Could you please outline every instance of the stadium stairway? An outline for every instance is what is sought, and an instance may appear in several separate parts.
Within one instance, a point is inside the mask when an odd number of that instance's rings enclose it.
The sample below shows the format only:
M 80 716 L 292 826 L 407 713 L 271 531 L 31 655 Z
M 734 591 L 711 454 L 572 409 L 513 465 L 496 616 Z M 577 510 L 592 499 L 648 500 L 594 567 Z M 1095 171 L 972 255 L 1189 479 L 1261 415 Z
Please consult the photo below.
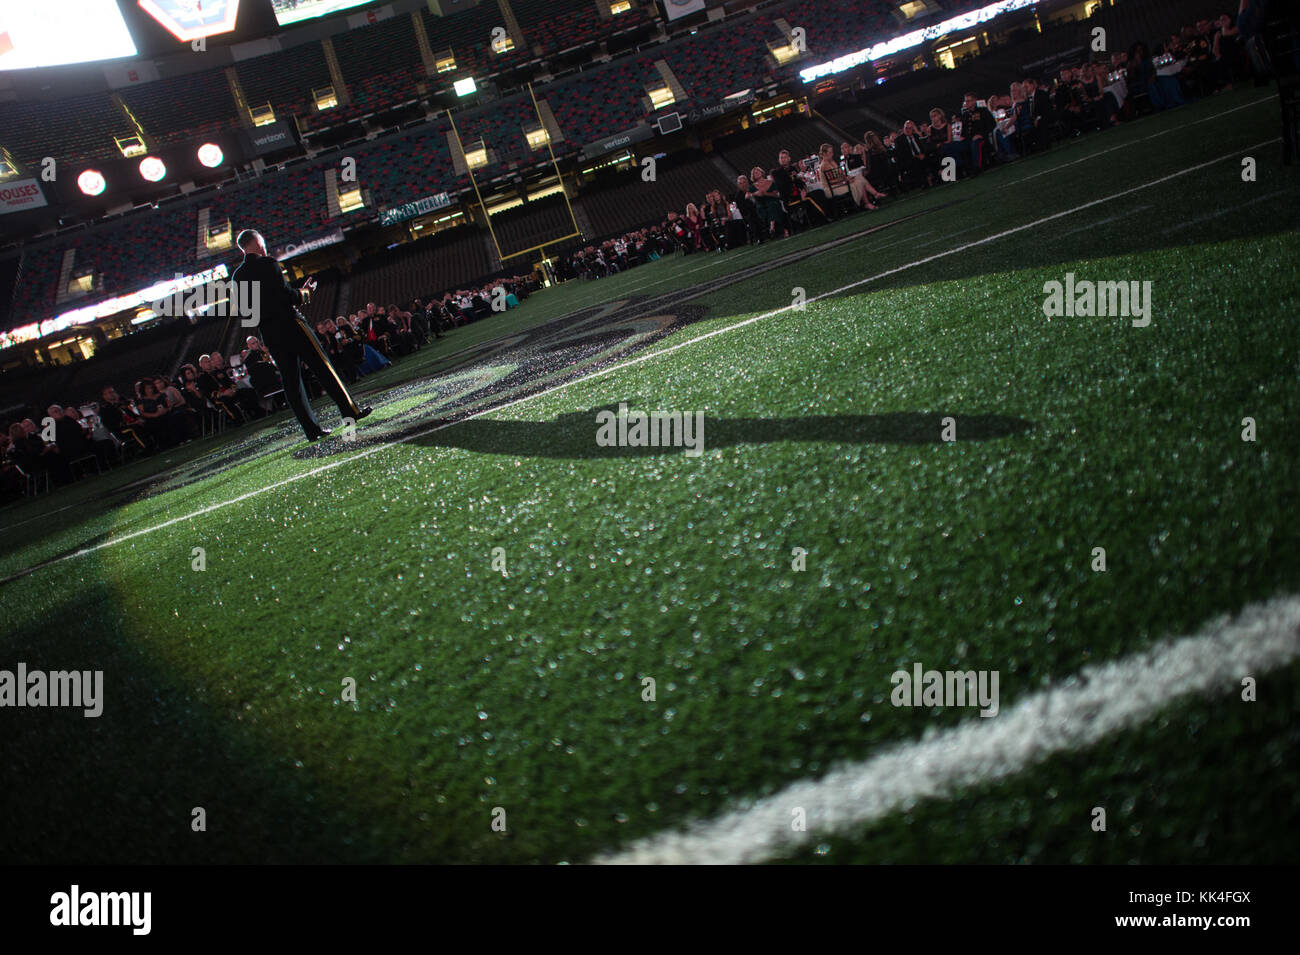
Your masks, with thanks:
M 338 315 L 349 315 L 351 292 L 352 289 L 350 276 L 344 275 L 339 286 L 336 307 Z
M 728 159 L 716 151 L 711 153 L 709 158 L 713 164 L 728 181 L 734 183 L 740 174 L 740 170 L 735 167 Z
M 826 141 L 827 130 L 820 124 L 802 117 L 789 117 L 733 134 L 716 142 L 716 147 L 731 165 L 747 174 L 756 165 L 768 170 L 775 164 L 780 150 L 789 149 L 794 157 L 799 158 L 815 154 L 819 145 Z M 734 175 L 729 181 L 734 184 Z
M 576 199 L 572 203 L 573 216 L 584 238 L 588 238 L 594 234 L 594 230 L 590 219 L 584 206 Z
M 166 374 L 173 379 L 178 375 L 186 356 L 193 344 L 195 336 L 195 331 L 192 327 L 182 335 L 180 341 L 178 349 L 167 366 Z
M 813 116 L 819 128 L 828 134 L 827 142 L 833 145 L 838 156 L 840 143 L 847 141 L 857 142 L 861 137 L 853 132 L 827 117 L 814 109 Z
M 505 265 L 500 253 L 497 242 L 494 242 L 491 235 L 484 230 L 482 241 L 485 247 L 487 253 L 490 270 L 490 272 L 494 274 L 504 269 Z

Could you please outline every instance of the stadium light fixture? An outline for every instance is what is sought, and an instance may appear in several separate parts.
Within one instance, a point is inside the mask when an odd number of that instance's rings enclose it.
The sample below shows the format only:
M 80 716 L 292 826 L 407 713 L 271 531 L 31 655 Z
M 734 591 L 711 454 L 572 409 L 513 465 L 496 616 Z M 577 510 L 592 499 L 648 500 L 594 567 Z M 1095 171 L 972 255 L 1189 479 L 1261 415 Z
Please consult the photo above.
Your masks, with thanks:
M 213 168 L 221 164 L 224 158 L 223 152 L 219 146 L 213 143 L 205 143 L 197 150 L 197 157 L 201 164 L 209 168 Z
M 313 90 L 312 96 L 314 104 L 318 112 L 321 112 L 338 107 L 338 98 L 333 86 L 331 85 L 317 90 Z
M 87 169 L 80 174 L 77 180 L 78 187 L 85 195 L 96 196 L 104 192 L 106 185 L 106 181 L 101 173 L 97 170 Z
M 525 131 L 526 140 L 531 150 L 538 150 L 546 146 L 549 142 L 549 134 L 545 127 L 538 127 L 533 129 L 529 129 Z
M 157 182 L 161 180 L 165 177 L 167 172 L 166 167 L 162 160 L 154 156 L 149 156 L 140 162 L 139 167 L 140 175 L 146 180 L 150 182 Z
M 783 66 L 800 58 L 802 54 L 793 40 L 788 40 L 784 43 L 778 43 L 774 41 L 769 41 L 768 48 L 779 66 Z
M 476 170 L 488 164 L 487 145 L 480 140 L 470 145 L 470 148 L 464 151 L 464 156 L 466 163 L 470 170 Z
M 671 89 L 667 85 L 653 89 L 647 89 L 647 93 L 651 101 L 653 109 L 656 111 L 665 107 L 671 105 L 675 102 L 675 95 Z
M 138 135 L 130 135 L 132 136 L 115 137 L 115 141 L 121 153 L 124 158 L 130 158 L 147 155 L 148 150 L 143 140 Z
M 364 208 L 365 204 L 364 197 L 359 185 L 345 191 L 341 189 L 338 193 L 338 198 L 340 211 L 345 214 Z

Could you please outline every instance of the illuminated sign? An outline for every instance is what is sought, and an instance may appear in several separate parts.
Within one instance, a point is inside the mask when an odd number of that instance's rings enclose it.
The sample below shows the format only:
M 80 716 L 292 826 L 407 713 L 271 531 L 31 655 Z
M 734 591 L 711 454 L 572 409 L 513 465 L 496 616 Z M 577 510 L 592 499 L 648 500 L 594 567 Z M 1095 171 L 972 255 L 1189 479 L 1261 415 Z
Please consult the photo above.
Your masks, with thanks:
M 25 69 L 134 56 L 137 52 L 116 0 L 0 0 L 0 70 Z
M 228 276 L 228 269 L 224 263 L 201 272 L 187 276 L 179 275 L 172 279 L 162 281 L 144 289 L 111 298 L 101 302 L 63 313 L 55 318 L 19 327 L 0 334 L 0 349 L 60 332 L 75 325 L 87 324 L 123 311 L 159 301 L 178 291 L 191 289 Z
M 279 26 L 284 26 L 305 20 L 332 14 L 369 3 L 375 0 L 270 0 Z M 363 19 L 361 24 L 352 22 L 353 18 L 349 18 L 349 26 L 354 27 L 387 18 L 380 11 L 370 11 L 358 17 Z M 392 15 L 390 9 L 388 16 Z
M 428 196 L 380 211 L 379 220 L 381 225 L 386 226 L 451 206 L 451 200 L 448 193 L 444 192 L 436 195 Z
M 240 0 L 138 0 L 139 6 L 183 43 L 231 31 L 235 28 Z
M 927 40 L 933 40 L 953 32 L 967 29 L 988 21 L 1000 15 L 1036 5 L 1040 0 L 1001 0 L 990 5 L 911 32 L 877 44 L 873 46 L 800 71 L 800 76 L 804 83 L 810 83 L 826 76 L 836 74 L 896 53 L 919 46 Z

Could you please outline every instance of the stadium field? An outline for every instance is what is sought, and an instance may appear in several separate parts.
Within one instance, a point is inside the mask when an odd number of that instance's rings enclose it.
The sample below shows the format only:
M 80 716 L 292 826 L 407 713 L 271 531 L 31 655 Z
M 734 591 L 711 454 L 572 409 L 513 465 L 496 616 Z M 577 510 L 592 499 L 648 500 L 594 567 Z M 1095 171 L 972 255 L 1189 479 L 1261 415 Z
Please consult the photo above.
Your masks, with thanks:
M 597 282 L 572 282 L 535 294 L 525 308 L 475 324 L 366 383 L 375 412 L 352 433 L 307 445 L 290 417 L 144 461 L 0 513 L 4 659 L 47 670 L 103 670 L 103 714 L 40 708 L 3 745 L 7 859 L 26 862 L 1273 862 L 1294 860 L 1300 831 L 1300 439 L 1300 178 L 1280 161 L 1275 96 L 1241 88 L 773 244 L 662 260 Z M 620 407 L 703 418 L 701 447 L 606 447 L 596 440 L 602 413 Z M 916 668 L 997 674 L 992 706 L 896 705 L 895 673 Z M 1048 315 L 1053 285 L 1138 283 L 1128 315 Z

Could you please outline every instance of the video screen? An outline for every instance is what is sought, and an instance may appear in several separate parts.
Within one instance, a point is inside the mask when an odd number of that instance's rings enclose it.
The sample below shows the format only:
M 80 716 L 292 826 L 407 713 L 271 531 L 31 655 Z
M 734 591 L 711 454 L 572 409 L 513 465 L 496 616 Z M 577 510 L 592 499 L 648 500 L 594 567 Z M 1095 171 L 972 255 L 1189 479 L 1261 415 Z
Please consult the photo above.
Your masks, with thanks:
M 0 0 L 0 71 L 70 64 L 134 56 L 137 51 L 115 0 L 44 0 L 38 3 L 31 0 Z
M 376 2 L 376 0 L 272 0 L 272 4 L 278 23 L 283 26 L 335 13 Z

